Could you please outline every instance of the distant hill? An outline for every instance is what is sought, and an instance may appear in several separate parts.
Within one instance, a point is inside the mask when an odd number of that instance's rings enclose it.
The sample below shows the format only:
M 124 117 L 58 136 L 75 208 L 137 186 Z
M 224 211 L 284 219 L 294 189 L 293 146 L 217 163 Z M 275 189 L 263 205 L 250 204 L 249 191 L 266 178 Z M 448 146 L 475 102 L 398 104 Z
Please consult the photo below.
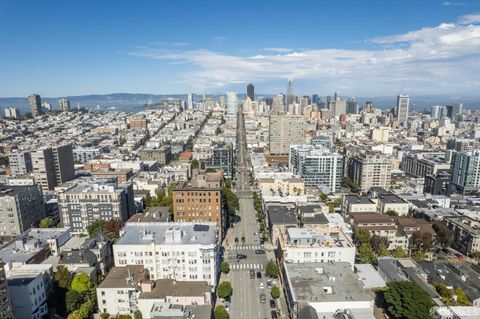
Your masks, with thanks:
M 116 108 L 115 109 L 133 112 L 143 110 L 145 105 L 156 103 L 167 98 L 176 98 L 187 99 L 187 94 L 173 94 L 165 95 L 125 93 L 114 93 L 101 95 L 65 96 L 70 100 L 72 109 L 76 107 L 78 103 L 83 108 L 104 110 Z M 419 109 L 429 108 L 434 105 L 445 105 L 455 103 L 464 103 L 465 108 L 480 109 L 480 97 L 466 96 L 433 96 L 423 95 L 421 96 L 412 96 L 411 102 L 412 108 Z M 374 102 L 374 105 L 383 109 L 389 109 L 395 105 L 396 101 L 396 96 L 390 96 L 386 97 L 357 97 L 357 101 L 361 105 L 370 100 Z M 23 113 L 28 111 L 28 98 L 10 98 L 0 98 L 0 109 L 7 107 L 18 107 Z M 52 104 L 54 109 L 58 109 L 58 101 L 60 97 L 42 97 L 42 102 L 47 102 Z M 272 94 L 256 94 L 256 97 L 262 96 L 267 97 L 275 96 Z M 215 93 L 213 94 L 208 94 L 208 97 L 218 97 L 222 93 Z M 200 100 L 202 96 L 194 93 L 194 100 Z M 243 98 L 246 94 L 240 93 L 239 98 Z

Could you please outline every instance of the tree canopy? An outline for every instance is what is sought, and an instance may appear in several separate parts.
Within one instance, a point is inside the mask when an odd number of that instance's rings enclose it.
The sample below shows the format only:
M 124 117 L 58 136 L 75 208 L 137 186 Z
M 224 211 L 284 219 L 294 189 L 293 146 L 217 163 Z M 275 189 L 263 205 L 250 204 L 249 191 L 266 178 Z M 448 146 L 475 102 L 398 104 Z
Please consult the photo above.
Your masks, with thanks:
M 422 290 L 416 283 L 408 281 L 400 281 L 396 282 L 391 282 L 387 283 L 387 288 L 383 294 L 387 305 L 387 311 L 395 318 L 405 318 L 426 319 L 430 319 L 430 308 L 434 305 L 432 300 L 427 293 Z
M 280 290 L 277 286 L 273 286 L 271 290 L 271 297 L 274 299 L 278 299 L 280 296 Z
M 217 288 L 217 293 L 218 297 L 228 299 L 231 295 L 233 291 L 232 288 L 231 283 L 227 281 L 224 281 L 220 283 Z
M 40 221 L 39 226 L 41 228 L 50 228 L 54 226 L 54 222 L 52 218 L 51 217 L 48 217 L 44 218 Z
M 229 315 L 227 311 L 223 305 L 218 305 L 215 307 L 214 314 L 214 318 L 217 319 L 228 319 L 229 317 Z
M 226 261 L 222 261 L 221 265 L 220 266 L 221 272 L 226 274 L 230 271 L 230 267 L 228 262 Z
M 432 226 L 436 233 L 438 242 L 444 247 L 447 247 L 452 243 L 453 239 L 453 234 L 451 230 L 444 224 L 441 222 L 435 222 Z
M 72 281 L 71 284 L 71 290 L 78 291 L 76 292 L 82 293 L 86 292 L 92 288 L 93 284 L 90 278 L 87 274 L 83 273 L 79 273 L 74 276 Z
M 271 260 L 267 263 L 266 268 L 266 275 L 272 278 L 278 278 L 279 274 L 279 269 L 277 265 L 274 261 Z

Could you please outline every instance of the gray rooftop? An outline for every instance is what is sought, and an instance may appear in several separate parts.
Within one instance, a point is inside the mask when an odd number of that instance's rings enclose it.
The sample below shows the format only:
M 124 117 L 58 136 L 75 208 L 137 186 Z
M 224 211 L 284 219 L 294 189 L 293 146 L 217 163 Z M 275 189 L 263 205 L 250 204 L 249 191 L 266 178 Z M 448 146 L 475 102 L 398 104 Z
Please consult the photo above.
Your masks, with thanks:
M 276 224 L 297 224 L 297 219 L 295 210 L 296 209 L 287 207 L 284 205 L 268 205 L 267 207 L 267 211 L 269 219 L 271 224 L 275 225 Z
M 169 244 L 167 245 L 178 244 L 195 244 L 208 245 L 217 243 L 217 232 L 215 223 L 174 223 L 152 222 L 146 223 L 142 222 L 136 223 L 127 223 L 121 231 L 121 235 L 115 245 L 142 245 L 149 244 L 154 241 L 156 245 Z
M 365 292 L 361 282 L 351 269 L 351 264 L 347 262 L 338 262 L 334 263 L 284 263 L 284 266 L 288 282 L 294 302 L 304 303 L 317 302 L 338 302 L 361 301 L 371 301 L 371 297 Z M 332 287 L 332 293 L 325 292 L 325 287 Z
M 346 198 L 345 199 L 348 204 L 375 204 L 369 196 L 363 195 L 365 196 L 353 195 L 348 195 L 344 197 Z

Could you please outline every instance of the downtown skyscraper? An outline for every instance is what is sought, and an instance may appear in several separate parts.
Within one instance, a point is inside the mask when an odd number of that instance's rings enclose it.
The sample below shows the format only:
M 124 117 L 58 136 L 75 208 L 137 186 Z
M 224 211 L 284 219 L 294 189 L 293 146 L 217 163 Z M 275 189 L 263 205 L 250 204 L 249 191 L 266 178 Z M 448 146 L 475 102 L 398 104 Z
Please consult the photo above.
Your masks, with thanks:
M 396 115 L 397 121 L 401 123 L 402 124 L 406 124 L 408 120 L 410 95 L 398 95 L 397 98 L 396 111 Z
M 247 97 L 249 97 L 253 102 L 254 100 L 255 95 L 254 92 L 254 85 L 251 83 L 250 82 L 247 86 Z
M 35 94 L 32 94 L 28 97 L 31 113 L 33 117 L 43 114 L 41 103 L 41 99 L 40 95 L 33 93 Z
M 291 105 L 295 103 L 295 98 L 293 84 L 293 79 L 289 79 L 288 81 L 286 98 L 285 105 L 285 112 L 288 112 L 288 108 L 290 104 Z

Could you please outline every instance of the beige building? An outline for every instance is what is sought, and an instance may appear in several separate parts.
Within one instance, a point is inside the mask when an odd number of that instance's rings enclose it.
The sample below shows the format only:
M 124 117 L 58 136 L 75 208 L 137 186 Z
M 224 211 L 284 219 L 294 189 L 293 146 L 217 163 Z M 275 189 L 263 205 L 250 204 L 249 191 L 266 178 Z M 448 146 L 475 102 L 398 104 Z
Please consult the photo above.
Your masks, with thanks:
M 387 128 L 373 128 L 371 132 L 370 138 L 375 141 L 380 142 L 388 142 L 389 138 L 389 129 Z
M 44 191 L 53 190 L 55 186 L 62 184 L 75 178 L 75 175 L 72 144 L 65 144 L 57 146 L 40 148 L 32 152 L 31 155 L 34 179 L 36 183 L 40 185 Z
M 356 156 L 350 158 L 348 164 L 348 175 L 352 180 L 354 182 L 359 185 L 361 192 L 367 192 L 372 187 L 382 187 L 386 189 L 390 188 L 391 184 L 391 160 L 386 156 L 379 153 L 369 153 Z
M 258 184 L 260 189 L 261 189 L 261 193 L 266 193 L 270 192 L 277 195 L 281 192 L 283 194 L 299 195 L 303 195 L 305 191 L 305 186 L 303 181 L 299 178 L 277 178 L 273 177 L 271 178 L 263 178 L 258 180 Z
M 303 116 L 297 116 L 287 115 L 283 113 L 270 115 L 269 130 L 269 143 L 270 153 L 273 155 L 289 155 L 290 145 L 303 144 L 306 142 L 305 119 Z

